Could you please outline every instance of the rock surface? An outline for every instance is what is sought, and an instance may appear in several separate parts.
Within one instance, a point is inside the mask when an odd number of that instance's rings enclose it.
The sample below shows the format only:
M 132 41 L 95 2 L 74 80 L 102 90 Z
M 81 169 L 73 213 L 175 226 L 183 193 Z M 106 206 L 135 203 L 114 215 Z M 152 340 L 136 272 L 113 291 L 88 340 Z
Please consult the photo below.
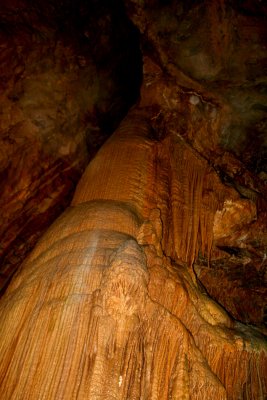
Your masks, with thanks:
M 266 329 L 267 292 L 266 233 L 267 216 L 266 211 L 266 134 L 266 39 L 267 35 L 266 24 L 267 9 L 264 2 L 208 1 L 167 1 L 153 0 L 146 2 L 132 0 L 125 2 L 129 16 L 141 32 L 141 40 L 144 57 L 144 83 L 142 97 L 142 106 L 150 109 L 152 124 L 159 137 L 170 134 L 194 149 L 196 154 L 206 159 L 211 170 L 216 171 L 221 182 L 229 188 L 229 196 L 224 190 L 220 199 L 220 192 L 212 194 L 213 186 L 206 185 L 205 202 L 212 198 L 224 206 L 220 212 L 225 216 L 219 237 L 213 243 L 213 251 L 210 258 L 200 253 L 195 267 L 198 277 L 208 292 L 239 321 L 260 325 L 262 329 Z M 196 176 L 190 170 L 191 178 L 202 180 L 201 175 Z M 186 229 L 180 220 L 176 229 Z M 227 211 L 229 203 L 233 204 L 232 214 Z M 212 239 L 210 235 L 207 246 L 211 246 Z M 192 164 L 191 157 L 186 163 Z M 186 175 L 188 167 L 185 163 Z
M 141 58 L 137 33 L 123 11 L 114 7 L 114 2 L 96 2 L 86 7 L 80 2 L 71 4 L 38 1 L 33 4 L 28 0 L 14 1 L 1 1 L 0 10 L 0 178 L 1 189 L 0 208 L 0 291 L 5 288 L 11 277 L 43 232 L 70 202 L 77 182 L 87 164 L 98 148 L 110 134 L 138 95 L 141 76 Z M 128 76 L 134 75 L 129 82 Z
M 177 248 L 168 242 L 176 232 L 164 232 L 167 219 L 186 213 L 179 203 L 175 188 L 177 164 L 168 160 L 170 140 L 158 140 L 151 131 L 149 116 L 141 108 L 131 112 L 89 165 L 78 186 L 71 206 L 48 230 L 11 283 L 0 304 L 0 355 L 1 396 L 12 400 L 44 398 L 49 399 L 167 399 L 171 397 L 177 399 L 264 399 L 267 393 L 266 369 L 267 365 L 267 345 L 256 331 L 236 323 L 216 304 L 199 290 L 188 268 L 177 260 L 188 257 L 182 243 L 188 243 L 189 232 L 180 238 L 180 230 L 176 233 L 181 243 Z M 163 172 L 160 178 L 156 170 L 160 164 L 162 172 L 169 168 L 168 176 L 174 176 L 174 181 L 168 180 Z M 202 194 L 197 188 L 190 196 L 194 205 Z M 191 154 L 193 162 L 205 165 L 205 161 Z M 188 222 L 193 227 L 196 215 L 191 215 L 189 208 Z M 169 249 L 174 252 L 175 260 L 168 256 Z M 201 244 L 209 242 L 203 237 Z M 206 220 L 214 218 L 210 213 Z M 192 238 L 190 249 L 195 245 Z
M 11 400 L 66 399 L 241 399 L 265 400 L 267 396 L 267 380 L 266 308 L 267 290 L 266 254 L 266 176 L 265 153 L 266 112 L 265 41 L 267 11 L 264 2 L 196 1 L 131 0 L 124 3 L 129 17 L 139 30 L 143 56 L 143 82 L 140 99 L 114 134 L 96 154 L 80 180 L 71 205 L 49 229 L 15 275 L 0 303 L 0 396 Z M 38 0 L 33 6 L 26 0 L 13 0 L 0 4 L 1 78 L 0 150 L 2 286 L 6 283 L 41 233 L 69 202 L 75 186 L 87 162 L 137 98 L 140 85 L 140 57 L 138 36 L 126 16 L 121 1 L 56 2 Z

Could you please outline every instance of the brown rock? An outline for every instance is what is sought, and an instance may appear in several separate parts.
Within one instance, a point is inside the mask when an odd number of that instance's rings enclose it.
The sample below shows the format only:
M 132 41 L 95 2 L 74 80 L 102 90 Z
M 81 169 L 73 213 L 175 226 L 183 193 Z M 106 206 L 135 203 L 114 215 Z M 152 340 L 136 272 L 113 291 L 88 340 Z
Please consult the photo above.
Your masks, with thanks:
M 138 94 L 141 71 L 141 63 L 136 33 L 123 11 L 113 10 L 112 4 L 102 2 L 100 10 L 96 6 L 84 7 L 80 3 L 73 5 L 69 4 L 37 1 L 33 4 L 27 0 L 13 1 L 3 1 L 0 6 L 0 181 L 1 187 L 0 212 L 0 292 L 4 290 L 13 274 L 45 230 L 70 202 L 77 182 L 89 160 L 93 157 L 97 149 L 111 133 Z M 129 83 L 126 72 L 134 72 L 135 77 Z M 107 57 L 113 67 L 102 66 Z M 116 29 L 111 28 L 115 23 Z
M 11 283 L 1 302 L 0 346 L 1 396 L 11 399 L 34 399 L 41 396 L 46 399 L 62 398 L 67 399 L 112 399 L 141 398 L 160 399 L 175 398 L 208 399 L 265 398 L 267 391 L 266 373 L 267 363 L 267 351 L 263 339 L 253 330 L 237 324 L 217 305 L 198 289 L 187 268 L 163 254 L 166 250 L 162 237 L 165 221 L 162 216 L 166 213 L 166 193 L 163 188 L 172 186 L 172 182 L 165 182 L 163 173 L 160 178 L 155 173 L 155 167 L 162 159 L 166 144 L 152 138 L 150 127 L 142 112 L 135 111 L 123 122 L 118 130 L 102 148 L 87 169 L 78 186 L 72 205 L 48 230 Z M 198 204 L 200 193 L 195 189 L 190 196 L 194 204 Z M 171 163 L 169 175 L 176 174 Z M 191 214 L 190 218 L 192 227 L 194 221 Z M 125 152 L 120 151 L 123 144 Z M 99 178 L 93 179 L 96 173 Z
M 266 100 L 263 71 L 265 67 L 266 6 L 261 2 L 164 1 L 152 0 L 145 2 L 132 0 L 125 3 L 129 15 L 140 31 L 143 50 L 144 76 L 140 101 L 93 159 L 79 183 L 71 205 L 48 230 L 12 280 L 0 304 L 0 397 L 11 399 L 169 399 L 265 399 L 267 395 L 267 358 L 266 333 L 266 182 L 264 159 L 264 143 Z M 63 3 L 38 2 L 28 9 L 28 1 L 12 1 L 4 5 L 4 22 L 0 27 L 5 34 L 2 46 L 2 114 L 0 129 L 3 139 L 0 178 L 3 182 L 2 221 L 5 232 L 2 239 L 6 256 L 4 280 L 11 275 L 45 225 L 66 203 L 87 156 L 84 145 L 84 131 L 97 132 L 96 136 L 87 136 L 87 145 L 97 147 L 98 140 L 114 127 L 131 103 L 121 105 L 121 95 L 131 86 L 140 87 L 128 68 L 138 54 L 131 50 L 131 36 L 124 35 L 125 14 L 119 1 L 92 1 L 87 8 L 81 1 L 71 9 L 62 9 Z M 122 49 L 128 62 L 124 76 Z M 85 41 L 92 52 L 94 62 L 86 50 Z M 123 78 L 115 89 L 110 74 L 116 81 Z M 218 301 L 232 316 L 211 299 L 208 294 Z M 256 323 L 258 330 L 248 326 Z M 114 38 L 114 49 L 109 43 Z
M 195 150 L 196 158 L 207 159 L 208 167 L 217 174 L 217 178 L 211 177 L 212 184 L 208 184 L 199 206 L 186 201 L 185 219 L 180 212 L 181 221 L 176 218 L 173 226 L 177 239 L 168 241 L 169 246 L 180 243 L 175 252 L 190 263 L 199 256 L 195 267 L 199 278 L 209 293 L 240 321 L 266 325 L 266 241 L 266 182 L 265 178 L 266 164 L 266 107 L 267 103 L 265 86 L 266 6 L 261 2 L 218 2 L 206 1 L 192 2 L 160 1 L 154 0 L 147 3 L 132 0 L 125 3 L 129 16 L 140 29 L 144 55 L 144 81 L 142 92 L 141 105 L 151 111 L 151 122 L 158 137 L 172 136 Z M 215 202 L 209 209 L 217 210 L 216 230 L 224 236 L 224 229 L 231 229 L 225 237 L 212 243 L 212 226 L 201 230 L 202 238 L 196 238 L 198 213 L 205 218 L 203 199 L 208 202 Z M 240 204 L 240 200 L 249 207 L 236 208 L 235 215 L 236 221 L 232 221 L 229 212 L 227 225 L 218 226 L 218 216 L 222 211 L 224 202 L 231 204 Z M 186 194 L 194 191 L 192 184 L 188 189 L 179 176 L 178 193 Z M 181 234 L 183 230 L 190 241 L 183 242 L 190 252 L 181 246 Z M 188 223 L 187 207 L 191 208 L 191 218 L 195 224 Z M 192 256 L 192 261 L 185 257 L 186 252 Z M 193 174 L 201 176 L 201 168 Z M 224 186 L 214 182 L 219 179 Z M 229 305 L 238 302 L 238 307 Z M 188 164 L 193 163 L 191 155 Z M 168 253 L 174 257 L 174 251 Z M 164 231 L 168 229 L 165 222 Z M 209 224 L 214 222 L 209 218 Z

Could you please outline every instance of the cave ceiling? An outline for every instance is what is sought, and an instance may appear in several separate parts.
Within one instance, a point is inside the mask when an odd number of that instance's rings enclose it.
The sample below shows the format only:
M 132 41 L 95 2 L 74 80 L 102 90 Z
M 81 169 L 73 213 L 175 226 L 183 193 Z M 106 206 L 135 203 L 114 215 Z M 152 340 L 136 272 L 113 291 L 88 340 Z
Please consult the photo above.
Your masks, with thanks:
M 0 284 L 3 291 L 14 273 L 44 231 L 70 202 L 76 185 L 87 164 L 135 103 L 150 117 L 152 129 L 158 140 L 170 140 L 174 148 L 182 145 L 210 166 L 212 181 L 219 184 L 206 186 L 207 192 L 217 190 L 227 194 L 215 216 L 212 249 L 208 255 L 200 249 L 194 261 L 194 269 L 202 289 L 215 299 L 237 320 L 256 325 L 264 331 L 267 323 L 266 218 L 266 191 L 267 169 L 266 161 L 267 85 L 266 71 L 267 21 L 267 8 L 262 1 L 164 1 L 157 0 L 139 1 L 70 1 L 3 1 L 0 6 L 0 113 L 0 153 L 1 211 Z

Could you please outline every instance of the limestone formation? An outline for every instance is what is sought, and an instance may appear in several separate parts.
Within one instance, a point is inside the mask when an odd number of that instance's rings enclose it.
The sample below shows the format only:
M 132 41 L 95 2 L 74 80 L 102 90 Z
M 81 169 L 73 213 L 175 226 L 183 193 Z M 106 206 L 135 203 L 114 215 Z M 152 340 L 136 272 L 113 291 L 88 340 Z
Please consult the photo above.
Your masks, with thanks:
M 195 271 L 209 294 L 232 314 L 237 320 L 259 326 L 266 332 L 267 311 L 266 236 L 267 217 L 266 166 L 266 109 L 267 105 L 266 86 L 266 22 L 267 8 L 265 3 L 251 0 L 239 2 L 202 0 L 198 1 L 153 0 L 145 1 L 130 0 L 124 2 L 129 16 L 141 32 L 141 41 L 144 57 L 144 83 L 142 93 L 142 105 L 151 111 L 154 130 L 161 137 L 172 132 L 176 142 L 179 137 L 192 149 L 207 161 L 209 167 L 228 188 L 234 188 L 239 195 L 235 200 L 232 192 L 219 200 L 220 191 L 211 196 L 211 186 L 206 192 L 206 201 L 225 202 L 224 210 L 228 209 L 228 201 L 234 205 L 241 197 L 244 202 L 240 208 L 234 206 L 236 223 L 227 218 L 223 227 L 232 227 L 231 235 L 223 235 L 213 242 L 212 260 L 208 248 L 202 249 L 195 263 Z M 195 248 L 194 229 L 190 229 L 191 240 L 186 245 L 197 250 L 200 244 Z M 181 221 L 175 229 L 182 229 Z
M 51 1 L 3 0 L 0 5 L 0 178 L 1 186 L 0 209 L 0 289 L 8 287 L 0 301 L 0 399 L 11 400 L 183 400 L 267 400 L 267 353 L 266 328 L 267 290 L 266 253 L 267 239 L 265 139 L 266 127 L 266 5 L 262 2 L 248 1 L 104 0 Z M 30 253 L 38 237 L 59 213 L 59 218 L 50 226 Z M 79 180 L 89 157 L 90 163 Z M 143 64 L 143 81 L 141 86 L 141 68 Z
M 49 229 L 13 279 L 1 302 L 0 347 L 0 397 L 12 400 L 33 399 L 169 399 L 264 399 L 267 393 L 266 369 L 267 365 L 267 345 L 257 332 L 233 321 L 224 311 L 205 294 L 201 292 L 184 262 L 199 239 L 203 249 L 208 249 L 209 222 L 214 216 L 214 202 L 205 202 L 205 218 L 200 205 L 209 173 L 205 168 L 205 160 L 197 159 L 198 175 L 191 177 L 196 186 L 179 197 L 176 190 L 172 190 L 176 180 L 166 181 L 164 173 L 160 176 L 156 173 L 159 162 L 163 171 L 170 167 L 169 176 L 183 177 L 184 162 L 174 164 L 168 158 L 169 143 L 153 137 L 149 121 L 142 110 L 135 109 L 131 112 L 89 165 L 78 186 L 71 206 Z M 165 233 L 166 219 L 172 228 L 176 219 L 187 217 L 188 228 L 183 237 L 183 229 Z M 191 201 L 186 213 L 185 203 Z M 181 158 L 187 152 L 179 150 Z M 190 242 L 190 250 L 183 244 Z

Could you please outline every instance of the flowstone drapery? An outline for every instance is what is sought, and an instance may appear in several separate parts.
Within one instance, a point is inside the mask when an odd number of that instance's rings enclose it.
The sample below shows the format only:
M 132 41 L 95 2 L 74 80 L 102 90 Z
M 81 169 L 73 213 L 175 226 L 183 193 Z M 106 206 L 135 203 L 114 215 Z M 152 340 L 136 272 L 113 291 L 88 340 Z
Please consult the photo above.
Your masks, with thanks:
M 171 134 L 159 139 L 151 128 L 149 111 L 137 108 L 132 110 L 113 135 L 100 150 L 87 169 L 78 185 L 72 204 L 45 234 L 11 283 L 0 304 L 0 397 L 12 400 L 61 399 L 156 399 L 265 399 L 267 387 L 266 377 L 267 359 L 266 347 L 259 334 L 235 322 L 199 288 L 191 266 L 199 249 L 208 254 L 211 250 L 213 219 L 216 210 L 222 207 L 222 192 L 219 181 L 210 177 L 212 173 L 203 159 L 190 151 L 182 141 L 177 141 Z

